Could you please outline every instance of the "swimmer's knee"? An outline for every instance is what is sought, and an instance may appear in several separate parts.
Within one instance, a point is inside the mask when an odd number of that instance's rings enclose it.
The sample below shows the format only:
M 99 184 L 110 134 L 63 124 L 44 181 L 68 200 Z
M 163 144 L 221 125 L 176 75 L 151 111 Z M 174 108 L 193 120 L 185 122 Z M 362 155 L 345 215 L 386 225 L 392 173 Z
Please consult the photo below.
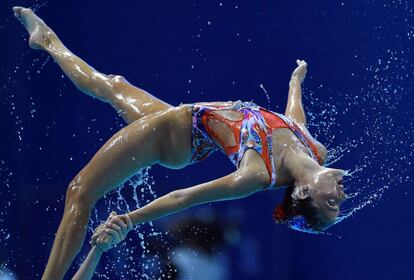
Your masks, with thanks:
M 97 194 L 92 191 L 92 189 L 85 181 L 80 175 L 77 175 L 69 184 L 66 191 L 66 204 L 68 205 L 72 205 L 76 203 L 82 203 L 86 205 L 94 205 L 99 198 Z
M 129 85 L 129 83 L 124 76 L 120 75 L 116 75 L 110 74 L 111 75 L 107 75 L 110 81 L 112 88 L 116 91 L 122 91 L 122 90 L 125 86 Z
M 108 76 L 107 74 L 108 78 L 109 78 L 115 82 L 122 82 L 122 81 L 126 82 L 126 80 L 124 76 L 120 75 L 109 74 Z

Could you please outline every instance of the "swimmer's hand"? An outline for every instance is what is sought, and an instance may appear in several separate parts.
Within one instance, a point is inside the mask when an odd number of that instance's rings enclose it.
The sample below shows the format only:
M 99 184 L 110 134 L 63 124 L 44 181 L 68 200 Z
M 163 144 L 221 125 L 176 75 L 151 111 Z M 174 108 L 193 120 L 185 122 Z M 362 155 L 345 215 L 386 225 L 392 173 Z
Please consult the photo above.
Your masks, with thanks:
M 96 246 L 104 252 L 112 248 L 116 245 L 123 241 L 128 233 L 133 227 L 132 222 L 128 215 L 116 215 L 116 212 L 113 211 L 108 218 L 107 221 L 96 228 L 90 242 L 91 246 Z
M 299 58 L 296 62 L 298 66 L 293 72 L 292 75 L 291 79 L 293 80 L 297 78 L 298 79 L 300 80 L 300 83 L 304 83 L 303 82 L 306 76 L 307 70 L 307 63 L 303 60 L 299 60 Z

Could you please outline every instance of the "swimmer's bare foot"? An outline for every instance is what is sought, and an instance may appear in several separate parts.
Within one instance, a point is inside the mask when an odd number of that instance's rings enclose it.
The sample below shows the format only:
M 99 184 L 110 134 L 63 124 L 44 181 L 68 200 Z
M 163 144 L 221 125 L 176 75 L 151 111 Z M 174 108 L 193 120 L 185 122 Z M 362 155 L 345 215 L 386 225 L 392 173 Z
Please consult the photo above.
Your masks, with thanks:
M 34 49 L 46 49 L 50 47 L 53 40 L 58 40 L 56 35 L 31 9 L 18 6 L 13 7 L 14 15 L 24 26 L 27 30 L 30 36 L 29 42 L 29 46 Z

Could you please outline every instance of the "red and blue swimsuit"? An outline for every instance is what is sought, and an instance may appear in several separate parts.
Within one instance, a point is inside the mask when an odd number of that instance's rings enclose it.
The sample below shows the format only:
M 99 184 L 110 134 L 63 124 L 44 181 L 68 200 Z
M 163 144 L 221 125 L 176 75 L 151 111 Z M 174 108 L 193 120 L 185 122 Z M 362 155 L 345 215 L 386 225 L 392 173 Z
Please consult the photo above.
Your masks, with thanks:
M 253 149 L 260 154 L 265 164 L 270 177 L 269 185 L 268 189 L 272 189 L 275 185 L 276 179 L 276 171 L 273 160 L 272 149 L 272 131 L 279 128 L 289 128 L 293 132 L 309 151 L 310 155 L 318 162 L 322 164 L 322 160 L 314 143 L 315 140 L 306 134 L 298 125 L 288 118 L 280 114 L 265 109 L 251 102 L 245 102 L 237 101 L 225 106 L 218 106 L 195 104 L 191 104 L 193 121 L 192 138 L 192 156 L 191 163 L 195 163 L 206 158 L 215 151 L 220 150 L 227 155 L 237 168 L 245 152 L 249 149 Z M 209 120 L 216 120 L 224 123 L 232 130 L 236 144 L 232 146 L 227 145 L 214 131 L 209 123 Z M 229 111 L 236 111 L 242 114 L 242 118 L 236 121 L 225 118 L 222 114 L 216 113 L 221 110 Z

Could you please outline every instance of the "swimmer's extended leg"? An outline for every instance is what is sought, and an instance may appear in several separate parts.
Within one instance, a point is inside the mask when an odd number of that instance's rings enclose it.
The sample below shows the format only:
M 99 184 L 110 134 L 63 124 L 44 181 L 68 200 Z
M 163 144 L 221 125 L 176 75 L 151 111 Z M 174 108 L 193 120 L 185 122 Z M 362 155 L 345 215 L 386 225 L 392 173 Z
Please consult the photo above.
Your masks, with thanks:
M 151 114 L 136 121 L 124 128 L 113 136 L 95 155 L 91 160 L 70 183 L 66 195 L 64 214 L 57 233 L 44 275 L 42 280 L 58 280 L 63 278 L 65 273 L 82 246 L 86 234 L 87 224 L 91 210 L 97 200 L 101 198 L 104 194 L 114 189 L 136 172 L 139 168 L 144 168 L 156 163 L 173 168 L 180 168 L 185 166 L 191 158 L 191 137 L 192 121 L 190 109 L 183 106 Z
M 113 75 L 107 75 L 99 72 L 75 55 L 68 49 L 64 45 L 57 36 L 32 10 L 21 7 L 14 7 L 13 10 L 16 18 L 18 18 L 26 28 L 30 35 L 29 44 L 31 48 L 45 50 L 52 56 L 64 72 L 81 91 L 91 96 L 111 104 L 120 115 L 124 118 L 128 124 L 148 114 L 172 107 L 172 106 L 158 99 L 147 92 L 128 83 L 126 79 L 121 76 Z

